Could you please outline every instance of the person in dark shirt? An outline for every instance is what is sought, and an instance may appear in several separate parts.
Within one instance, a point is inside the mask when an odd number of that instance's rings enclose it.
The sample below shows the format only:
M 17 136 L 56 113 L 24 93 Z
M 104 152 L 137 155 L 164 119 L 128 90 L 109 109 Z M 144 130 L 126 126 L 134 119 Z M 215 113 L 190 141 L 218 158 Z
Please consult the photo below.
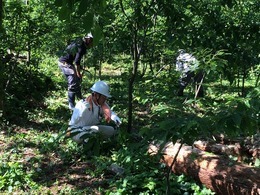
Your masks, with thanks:
M 93 37 L 91 33 L 89 33 L 81 39 L 77 39 L 68 45 L 64 52 L 64 55 L 59 58 L 58 65 L 65 77 L 67 81 L 68 87 L 68 97 L 69 109 L 73 110 L 75 106 L 75 97 L 82 99 L 81 86 L 82 75 L 81 72 L 81 67 L 80 63 L 82 58 L 86 53 L 87 49 L 91 48 L 93 45 Z

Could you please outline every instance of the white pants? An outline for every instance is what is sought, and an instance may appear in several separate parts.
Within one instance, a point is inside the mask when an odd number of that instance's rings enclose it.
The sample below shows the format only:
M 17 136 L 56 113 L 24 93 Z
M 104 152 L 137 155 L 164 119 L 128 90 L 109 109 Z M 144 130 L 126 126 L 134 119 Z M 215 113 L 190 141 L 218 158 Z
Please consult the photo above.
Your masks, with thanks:
M 74 136 L 72 138 L 73 140 L 78 143 L 80 143 L 84 140 L 80 137 L 86 134 L 92 134 L 99 133 L 101 134 L 103 138 L 109 138 L 115 135 L 116 131 L 112 126 L 100 125 L 96 125 L 94 126 L 86 126 L 78 128 L 72 127 L 74 129 L 70 132 L 73 133 L 79 132 Z

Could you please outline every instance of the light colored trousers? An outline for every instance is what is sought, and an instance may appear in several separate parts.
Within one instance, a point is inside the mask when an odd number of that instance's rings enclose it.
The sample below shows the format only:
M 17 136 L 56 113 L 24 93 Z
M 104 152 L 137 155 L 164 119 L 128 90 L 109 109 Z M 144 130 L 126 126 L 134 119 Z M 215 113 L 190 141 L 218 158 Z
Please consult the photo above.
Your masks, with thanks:
M 84 141 L 86 142 L 88 139 L 83 140 L 81 137 L 86 134 L 92 134 L 99 133 L 103 136 L 102 137 L 107 139 L 108 138 L 113 137 L 111 136 L 115 135 L 116 131 L 112 126 L 100 125 L 95 125 L 91 126 L 87 126 L 76 128 L 72 126 L 70 127 L 74 130 L 71 131 L 71 133 L 77 133 L 76 135 L 71 138 L 75 141 L 75 142 L 80 143 Z

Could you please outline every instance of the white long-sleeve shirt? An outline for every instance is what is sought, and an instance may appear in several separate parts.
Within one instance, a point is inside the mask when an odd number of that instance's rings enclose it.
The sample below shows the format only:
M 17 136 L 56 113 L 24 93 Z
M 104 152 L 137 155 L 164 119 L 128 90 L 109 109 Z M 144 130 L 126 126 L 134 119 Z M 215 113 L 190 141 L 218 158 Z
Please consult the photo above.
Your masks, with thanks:
M 92 98 L 86 98 L 90 100 L 82 100 L 78 101 L 73 111 L 73 113 L 71 119 L 68 125 L 74 129 L 70 132 L 73 133 L 78 132 L 78 134 L 73 137 L 73 140 L 79 143 L 83 141 L 84 140 L 80 137 L 86 134 L 90 134 L 100 132 L 105 137 L 110 137 L 114 135 L 116 131 L 115 130 L 113 126 L 100 125 L 101 120 L 103 116 L 108 123 L 112 119 L 118 126 L 122 123 L 121 122 L 120 118 L 110 109 L 107 103 L 106 104 L 105 102 L 103 106 L 98 106 L 93 102 Z
M 81 127 L 87 126 L 98 125 L 99 124 L 101 120 L 101 116 L 103 115 L 103 111 L 101 107 L 95 104 L 94 102 L 92 103 L 93 105 L 92 109 L 90 109 L 90 103 L 85 100 L 82 100 L 78 101 L 73 111 L 73 113 L 71 119 L 69 123 L 70 126 Z
M 188 53 L 182 53 L 177 57 L 176 61 L 177 59 L 176 66 L 176 70 L 182 72 L 187 73 L 189 71 L 193 71 L 197 69 L 198 67 L 198 62 L 196 58 L 192 55 Z

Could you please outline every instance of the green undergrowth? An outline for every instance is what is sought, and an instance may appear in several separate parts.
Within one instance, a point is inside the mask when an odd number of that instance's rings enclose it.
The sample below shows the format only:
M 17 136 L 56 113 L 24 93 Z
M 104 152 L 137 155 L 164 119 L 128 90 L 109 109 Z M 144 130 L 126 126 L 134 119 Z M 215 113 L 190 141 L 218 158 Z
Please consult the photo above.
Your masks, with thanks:
M 203 139 L 210 140 L 214 134 L 223 134 L 230 138 L 251 136 L 259 132 L 259 90 L 249 85 L 247 97 L 240 97 L 232 86 L 221 84 L 218 80 L 205 82 L 206 94 L 205 98 L 194 99 L 194 90 L 191 85 L 186 89 L 184 97 L 176 97 L 176 75 L 163 72 L 156 78 L 148 75 L 137 79 L 134 90 L 133 111 L 133 129 L 132 133 L 127 132 L 127 91 L 128 83 L 123 70 L 117 67 L 125 67 L 119 63 L 111 65 L 106 64 L 107 68 L 114 75 L 102 74 L 101 79 L 110 82 L 112 98 L 108 100 L 114 111 L 122 118 L 123 123 L 118 130 L 118 134 L 109 140 L 103 140 L 97 137 L 93 139 L 92 144 L 79 145 L 62 135 L 67 129 L 71 113 L 67 108 L 66 93 L 66 84 L 53 59 L 44 61 L 38 74 L 42 76 L 34 80 L 36 86 L 41 85 L 42 91 L 32 87 L 29 95 L 21 84 L 17 95 L 14 87 L 9 89 L 7 101 L 8 107 L 7 111 L 8 115 L 1 126 L 0 142 L 1 146 L 0 153 L 0 192 L 5 193 L 30 194 L 138 194 L 215 194 L 208 189 L 187 176 L 169 173 L 169 168 L 160 162 L 161 155 L 150 156 L 147 152 L 147 148 L 152 141 L 174 141 L 181 140 L 185 143 L 192 144 L 194 140 Z M 83 82 L 83 92 L 85 96 L 89 94 L 89 89 L 94 81 L 98 79 L 96 71 L 90 68 Z M 123 171 L 117 174 L 111 170 L 111 165 L 115 165 Z M 252 166 L 256 166 L 252 159 L 248 159 Z M 172 85 L 167 84 L 172 81 Z

